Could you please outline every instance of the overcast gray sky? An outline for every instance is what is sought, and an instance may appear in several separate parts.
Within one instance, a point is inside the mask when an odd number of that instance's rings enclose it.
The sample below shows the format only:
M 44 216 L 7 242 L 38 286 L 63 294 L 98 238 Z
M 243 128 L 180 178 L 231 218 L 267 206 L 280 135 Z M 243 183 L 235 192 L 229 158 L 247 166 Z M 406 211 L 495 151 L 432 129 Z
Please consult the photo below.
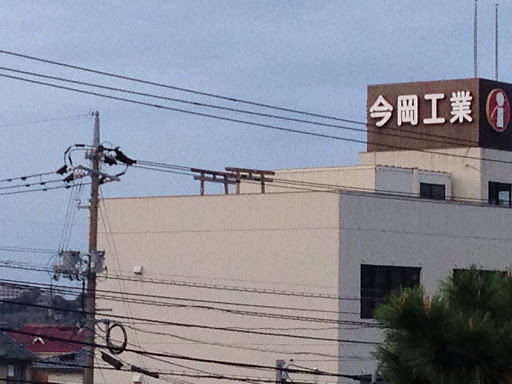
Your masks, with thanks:
M 34 1 L 4 1 L 0 3 L 0 26 L 3 38 L 0 49 L 191 89 L 364 122 L 366 114 L 366 87 L 370 84 L 473 77 L 473 0 L 413 1 L 390 0 L 326 1 L 155 1 Z M 229 166 L 271 169 L 355 164 L 365 145 L 281 132 L 240 124 L 221 121 L 55 89 L 0 77 L 0 179 L 56 170 L 62 165 L 64 150 L 73 143 L 91 143 L 93 118 L 85 115 L 96 109 L 100 112 L 102 139 L 120 146 L 132 158 L 220 170 Z M 0 196 L 0 261 L 6 259 L 46 264 L 50 255 L 7 251 L 5 247 L 58 249 L 69 196 L 67 189 L 44 192 Z M 0 54 L 0 66 L 172 97 L 238 108 L 245 106 L 174 91 L 137 84 Z M 172 195 L 197 193 L 198 185 L 189 177 L 130 169 L 121 182 L 104 185 L 104 196 Z M 479 76 L 489 78 L 494 76 L 494 1 L 479 0 Z M 510 82 L 510 27 L 505 21 L 512 19 L 512 3 L 503 1 L 500 7 L 500 80 Z M 213 111 L 220 115 L 364 140 L 366 135 L 336 129 L 322 128 Z M 86 250 L 87 211 L 79 210 L 69 247 Z M 165 101 L 125 95 L 129 98 L 202 112 L 206 110 Z M 0 278 L 32 278 L 36 275 L 0 268 Z M 87 203 L 87 188 L 82 195 L 82 202 Z M 14 74 L 3 69 L 0 74 Z

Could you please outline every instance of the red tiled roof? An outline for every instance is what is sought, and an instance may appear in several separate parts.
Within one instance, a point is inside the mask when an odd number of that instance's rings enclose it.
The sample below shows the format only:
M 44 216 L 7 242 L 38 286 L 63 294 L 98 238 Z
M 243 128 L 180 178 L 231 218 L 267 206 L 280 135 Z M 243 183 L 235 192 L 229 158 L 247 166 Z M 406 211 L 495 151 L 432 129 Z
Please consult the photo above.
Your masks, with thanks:
M 26 348 L 35 353 L 66 353 L 77 352 L 83 345 L 85 338 L 85 333 L 81 328 L 41 324 L 28 324 L 19 329 L 18 332 L 11 332 L 10 336 Z

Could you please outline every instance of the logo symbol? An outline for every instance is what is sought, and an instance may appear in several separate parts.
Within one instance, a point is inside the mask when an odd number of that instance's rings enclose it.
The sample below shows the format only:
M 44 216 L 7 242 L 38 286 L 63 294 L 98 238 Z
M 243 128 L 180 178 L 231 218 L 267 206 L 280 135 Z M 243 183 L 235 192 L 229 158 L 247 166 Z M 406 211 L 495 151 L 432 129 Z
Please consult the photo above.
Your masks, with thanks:
M 507 127 L 510 120 L 510 103 L 505 92 L 501 89 L 493 89 L 489 94 L 487 98 L 486 107 L 486 113 L 488 122 L 492 126 L 495 131 L 499 132 L 503 132 Z

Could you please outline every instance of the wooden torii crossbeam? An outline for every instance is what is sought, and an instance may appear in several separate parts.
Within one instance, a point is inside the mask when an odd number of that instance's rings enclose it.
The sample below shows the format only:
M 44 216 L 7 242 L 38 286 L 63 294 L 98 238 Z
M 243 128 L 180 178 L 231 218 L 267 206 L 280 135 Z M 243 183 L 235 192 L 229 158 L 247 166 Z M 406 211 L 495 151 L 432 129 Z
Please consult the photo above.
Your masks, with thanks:
M 205 191 L 205 181 L 212 182 L 220 183 L 224 184 L 224 193 L 229 195 L 229 184 L 234 185 L 238 183 L 236 178 L 236 174 L 228 172 L 216 171 L 209 170 L 203 169 L 191 168 L 192 173 L 193 172 L 201 174 L 193 178 L 200 181 L 200 195 L 204 195 Z
M 261 185 L 261 192 L 265 194 L 265 183 L 274 181 L 272 179 L 265 176 L 275 176 L 275 171 L 242 168 L 230 167 L 226 167 L 225 170 L 234 173 L 236 176 L 236 193 L 240 195 L 240 181 L 242 180 L 259 181 Z

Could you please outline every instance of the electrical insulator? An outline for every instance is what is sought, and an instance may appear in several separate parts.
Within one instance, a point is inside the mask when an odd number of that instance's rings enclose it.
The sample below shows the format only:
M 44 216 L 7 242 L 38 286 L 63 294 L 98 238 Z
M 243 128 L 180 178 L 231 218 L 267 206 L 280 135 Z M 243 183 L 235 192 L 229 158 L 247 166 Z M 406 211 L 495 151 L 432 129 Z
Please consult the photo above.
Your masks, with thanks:
M 104 272 L 104 266 L 105 252 L 96 250 L 91 252 L 91 268 L 93 272 L 97 274 L 100 273 Z

